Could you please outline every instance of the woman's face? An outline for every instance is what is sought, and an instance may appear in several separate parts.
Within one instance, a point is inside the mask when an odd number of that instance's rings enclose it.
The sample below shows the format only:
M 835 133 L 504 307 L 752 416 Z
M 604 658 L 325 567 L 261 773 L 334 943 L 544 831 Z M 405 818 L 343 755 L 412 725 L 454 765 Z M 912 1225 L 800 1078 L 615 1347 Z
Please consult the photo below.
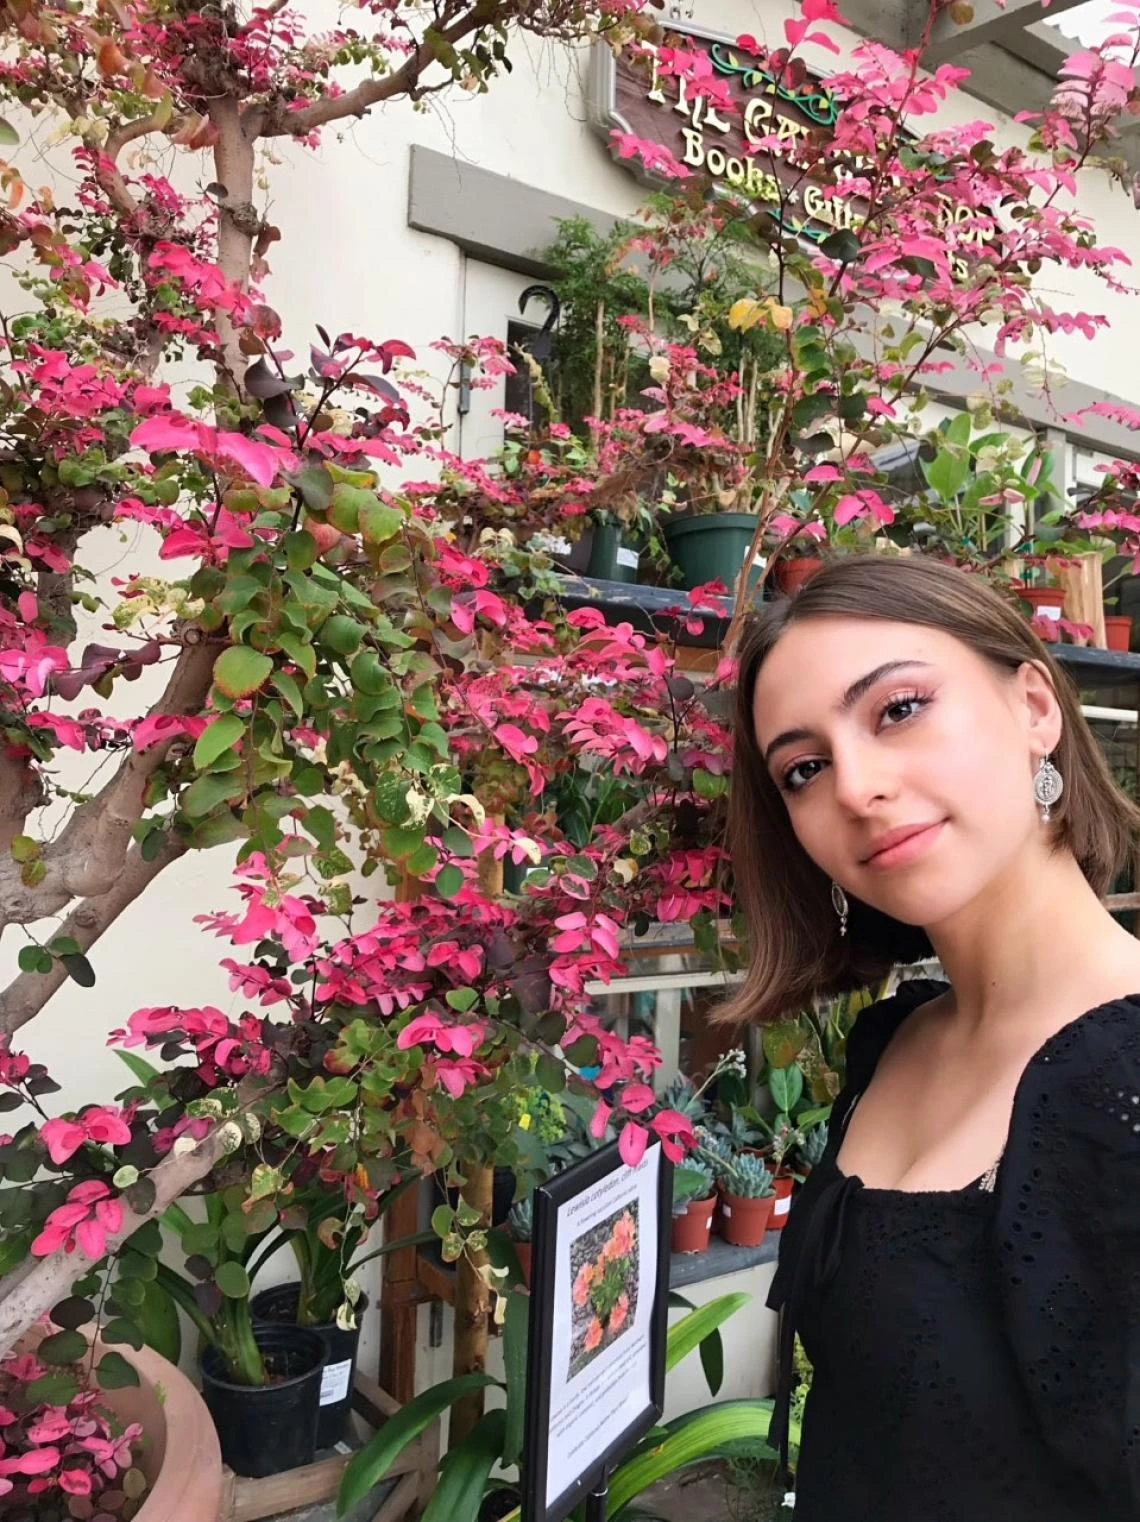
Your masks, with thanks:
M 1015 862 L 1022 867 L 1048 849 L 1032 788 L 1033 772 L 1061 735 L 1061 713 L 1046 674 L 1028 663 L 1006 676 L 950 635 L 919 625 L 828 616 L 791 625 L 767 658 L 757 680 L 753 717 L 759 747 L 801 845 L 822 870 L 851 894 L 905 923 L 933 927 L 966 906 Z

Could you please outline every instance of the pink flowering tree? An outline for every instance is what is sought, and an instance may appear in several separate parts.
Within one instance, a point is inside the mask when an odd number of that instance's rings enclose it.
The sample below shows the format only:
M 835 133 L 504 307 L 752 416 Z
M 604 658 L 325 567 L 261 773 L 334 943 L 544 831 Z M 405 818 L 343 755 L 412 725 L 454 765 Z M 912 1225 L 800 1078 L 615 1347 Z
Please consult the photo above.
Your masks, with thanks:
M 516 27 L 567 38 L 637 20 L 636 1 L 445 4 L 425 30 L 420 9 L 389 0 L 370 11 L 370 31 L 311 38 L 276 4 L 233 27 L 208 14 L 134 7 L 10 6 L 1 78 L 14 140 L 28 111 L 59 114 L 72 135 L 77 183 L 66 217 L 8 165 L 2 245 L 34 309 L 4 324 L 0 525 L 0 931 L 24 937 L 18 975 L 0 1000 L 0 1104 L 14 1128 L 0 1143 L 0 1352 L 46 1311 L 54 1323 L 41 1355 L 71 1365 L 76 1346 L 51 1342 L 103 1310 L 129 1343 L 158 1240 L 153 1218 L 191 1190 L 222 1200 L 230 1222 L 197 1258 L 201 1307 L 246 1295 L 232 1243 L 296 1225 L 314 1188 L 339 1200 L 342 1232 L 371 1222 L 408 1177 L 442 1168 L 454 1183 L 497 1161 L 535 1173 L 508 1120 L 519 1089 L 577 1087 L 635 1162 L 653 1136 L 675 1157 L 690 1142 L 686 1120 L 656 1105 L 652 1044 L 618 1039 L 590 1010 L 586 985 L 620 973 L 630 938 L 653 923 L 687 922 L 706 945 L 732 904 L 719 835 L 730 761 L 722 717 L 728 659 L 699 688 L 678 669 L 679 641 L 725 611 L 716 588 L 699 590 L 650 634 L 560 602 L 538 532 L 628 500 L 664 472 L 689 496 L 747 489 L 759 506 L 758 534 L 845 536 L 859 546 L 883 531 L 923 542 L 871 457 L 900 432 L 903 401 L 979 321 L 994 323 L 998 347 L 1098 320 L 1049 308 L 1032 284 L 1037 264 L 1088 268 L 1112 282 L 1117 263 L 1068 205 L 1071 183 L 1130 91 L 1113 47 L 1072 71 L 1030 154 L 997 150 L 981 128 L 914 133 L 961 79 L 868 43 L 833 83 L 846 102 L 839 132 L 796 149 L 858 224 L 813 248 L 762 222 L 777 268 L 776 288 L 740 305 L 738 325 L 769 324 L 784 346 L 775 413 L 755 450 L 724 428 L 741 386 L 693 345 L 638 328 L 654 382 L 644 408 L 620 411 L 577 439 L 555 424 L 490 462 L 461 461 L 400 337 L 318 333 L 301 362 L 269 301 L 275 233 L 253 206 L 254 145 L 282 135 L 308 142 L 381 101 L 491 82 Z M 234 854 L 234 903 L 192 906 L 220 939 L 240 1012 L 155 1006 L 147 988 L 116 1020 L 139 1081 L 117 1098 L 58 1114 L 50 1076 L 21 1053 L 19 1033 L 66 979 L 97 980 L 100 936 L 182 852 L 210 848 Z M 1039 488 L 1043 463 L 949 437 L 930 466 L 928 513 L 959 523 L 968 493 L 982 518 Z M 169 574 L 96 582 L 84 574 L 90 536 L 141 523 Z M 124 148 L 151 137 L 195 157 L 197 198 L 125 165 Z M 794 82 L 799 43 L 838 24 L 828 0 L 808 0 L 776 56 L 741 38 L 741 53 Z M 445 357 L 482 377 L 512 361 L 492 342 L 440 340 Z M 65 795 L 57 767 L 71 753 L 111 762 L 92 794 Z M 175 405 L 165 367 L 186 354 L 211 368 L 192 404 Z M 658 63 L 723 109 L 716 80 L 667 46 Z M 1063 514 L 1056 537 L 1114 533 L 1123 502 L 1104 500 L 1082 525 Z M 485 1213 L 476 1208 L 449 1247 L 481 1272 Z M 158 694 L 128 720 L 109 715 L 108 695 L 132 682 Z M 357 872 L 399 890 L 399 898 L 362 903 Z M 106 642 L 77 636 L 80 613 L 101 619 Z M 47 801 L 71 805 L 60 829 L 42 826 Z M 365 64 L 363 83 L 337 84 L 341 61 Z M 893 336 L 871 322 L 888 305 L 903 314 Z

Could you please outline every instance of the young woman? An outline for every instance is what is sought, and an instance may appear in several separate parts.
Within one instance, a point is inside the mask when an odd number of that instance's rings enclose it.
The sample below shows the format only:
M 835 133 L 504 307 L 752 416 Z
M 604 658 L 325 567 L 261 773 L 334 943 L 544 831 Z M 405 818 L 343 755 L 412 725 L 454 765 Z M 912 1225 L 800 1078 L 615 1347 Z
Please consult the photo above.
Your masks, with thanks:
M 877 985 L 895 965 L 936 958 L 948 981 L 912 980 L 859 1016 L 848 1041 L 846 1087 L 834 1106 L 827 1152 L 789 1218 L 770 1304 L 781 1312 L 779 1389 L 771 1439 L 786 1448 L 794 1337 L 799 1334 L 813 1368 L 797 1468 L 796 1522 L 1137 1522 L 1140 1517 L 1140 944 L 1100 903 L 1140 834 L 1140 812 L 1115 786 L 1072 687 L 1017 610 L 975 578 L 922 559 L 855 557 L 826 568 L 795 599 L 770 606 L 741 641 L 731 835 L 736 883 L 751 929 L 751 970 L 728 1014 L 763 1021 L 802 1007 L 814 996 Z

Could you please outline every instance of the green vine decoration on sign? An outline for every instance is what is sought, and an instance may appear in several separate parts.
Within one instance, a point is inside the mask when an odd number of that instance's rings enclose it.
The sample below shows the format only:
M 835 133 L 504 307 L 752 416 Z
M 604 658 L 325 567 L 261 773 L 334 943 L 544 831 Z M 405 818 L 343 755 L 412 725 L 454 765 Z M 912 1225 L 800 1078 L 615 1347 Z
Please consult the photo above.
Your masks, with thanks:
M 839 109 L 835 99 L 821 87 L 804 87 L 791 91 L 777 81 L 775 76 L 753 65 L 743 62 L 732 49 L 720 44 L 714 44 L 709 52 L 714 67 L 721 75 L 740 76 L 745 87 L 750 90 L 765 85 L 771 87 L 777 96 L 793 104 L 813 121 L 821 125 L 832 127 L 838 122 Z

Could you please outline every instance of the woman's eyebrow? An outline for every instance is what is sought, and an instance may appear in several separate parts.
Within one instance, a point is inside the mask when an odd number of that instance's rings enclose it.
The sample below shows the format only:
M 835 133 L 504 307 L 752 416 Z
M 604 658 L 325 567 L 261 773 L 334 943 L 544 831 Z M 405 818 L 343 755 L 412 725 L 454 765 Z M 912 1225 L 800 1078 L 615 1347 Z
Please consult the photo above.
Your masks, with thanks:
M 912 659 L 887 661 L 855 680 L 844 692 L 837 706 L 840 712 L 848 711 L 883 678 L 903 670 L 929 667 L 929 663 Z M 814 731 L 801 727 L 783 731 L 768 745 L 763 754 L 763 759 L 766 765 L 775 751 L 785 746 L 813 738 Z

